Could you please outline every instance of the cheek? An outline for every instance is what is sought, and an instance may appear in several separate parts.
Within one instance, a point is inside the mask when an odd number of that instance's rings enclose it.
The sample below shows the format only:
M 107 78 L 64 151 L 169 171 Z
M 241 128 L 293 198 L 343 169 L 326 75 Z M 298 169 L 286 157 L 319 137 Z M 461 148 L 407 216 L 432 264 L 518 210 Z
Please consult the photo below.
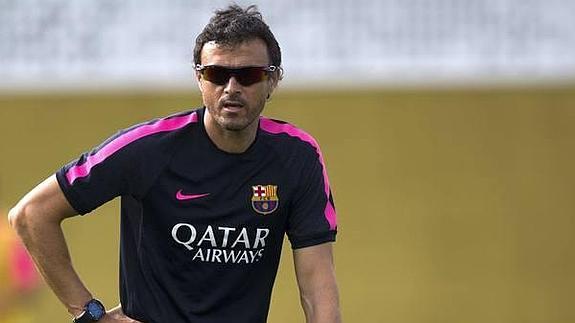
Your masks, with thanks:
M 207 84 L 204 83 L 201 89 L 204 105 L 209 106 L 215 106 L 220 96 L 217 89 L 214 86 Z
M 251 97 L 256 101 L 258 102 L 265 101 L 269 92 L 269 87 L 267 83 L 261 83 L 263 84 L 259 84 L 259 86 L 255 87 L 251 93 Z

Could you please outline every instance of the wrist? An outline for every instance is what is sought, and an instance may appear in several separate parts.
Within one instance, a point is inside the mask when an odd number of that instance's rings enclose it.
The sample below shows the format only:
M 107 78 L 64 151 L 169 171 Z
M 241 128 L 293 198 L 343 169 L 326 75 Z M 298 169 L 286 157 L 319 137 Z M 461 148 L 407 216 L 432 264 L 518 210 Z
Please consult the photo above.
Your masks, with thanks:
M 73 318 L 77 317 L 85 311 L 85 307 L 88 302 L 94 298 L 90 295 L 87 296 L 87 297 L 73 304 L 67 304 L 67 308 L 68 312 Z
M 84 306 L 82 312 L 75 316 L 73 320 L 74 323 L 89 323 L 96 322 L 103 318 L 106 314 L 106 310 L 103 304 L 99 300 L 95 299 L 90 299 Z

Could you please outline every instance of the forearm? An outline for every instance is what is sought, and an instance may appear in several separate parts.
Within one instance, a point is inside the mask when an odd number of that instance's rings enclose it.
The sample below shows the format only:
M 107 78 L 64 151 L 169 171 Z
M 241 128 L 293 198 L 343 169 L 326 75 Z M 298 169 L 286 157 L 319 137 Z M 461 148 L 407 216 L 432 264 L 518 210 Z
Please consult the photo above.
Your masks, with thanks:
M 308 292 L 302 291 L 301 294 L 301 299 L 302 307 L 304 311 L 307 323 L 341 323 L 341 316 L 339 306 L 339 297 L 337 287 L 334 283 L 333 285 L 323 287 L 322 289 Z
M 297 279 L 300 292 L 301 303 L 305 314 L 307 323 L 341 323 L 341 316 L 339 306 L 339 296 L 332 253 L 332 248 L 330 242 L 325 244 L 299 249 L 294 251 L 294 259 Z
M 91 299 L 91 295 L 78 276 L 73 267 L 68 249 L 61 226 L 61 222 L 65 214 L 61 216 L 52 216 L 57 212 L 62 213 L 62 210 L 55 209 L 47 205 L 27 203 L 26 198 L 9 212 L 10 222 L 17 232 L 46 282 L 72 315 L 76 315 L 82 312 L 84 304 Z

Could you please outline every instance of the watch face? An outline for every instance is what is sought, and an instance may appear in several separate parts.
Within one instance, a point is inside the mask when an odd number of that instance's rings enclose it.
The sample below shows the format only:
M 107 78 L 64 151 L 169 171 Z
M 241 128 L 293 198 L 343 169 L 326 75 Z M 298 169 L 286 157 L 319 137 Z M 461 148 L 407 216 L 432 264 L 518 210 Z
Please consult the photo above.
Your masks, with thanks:
M 93 299 L 95 300 L 91 300 L 86 306 L 86 309 L 88 313 L 89 313 L 93 320 L 97 321 L 103 317 L 105 313 L 105 309 L 103 305 L 97 300 Z

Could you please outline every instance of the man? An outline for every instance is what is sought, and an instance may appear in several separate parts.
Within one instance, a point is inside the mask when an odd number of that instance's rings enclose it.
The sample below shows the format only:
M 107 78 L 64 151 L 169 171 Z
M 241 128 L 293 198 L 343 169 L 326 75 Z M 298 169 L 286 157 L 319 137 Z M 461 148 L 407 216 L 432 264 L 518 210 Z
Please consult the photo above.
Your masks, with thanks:
M 335 240 L 336 218 L 323 158 L 315 139 L 289 124 L 259 116 L 281 77 L 281 55 L 278 43 L 254 6 L 243 9 L 235 5 L 217 12 L 196 40 L 194 60 L 204 107 L 141 124 L 120 132 L 95 149 L 64 167 L 25 196 L 10 212 L 11 223 L 15 226 L 47 282 L 77 322 L 265 322 L 282 246 L 283 234 L 287 233 L 291 242 L 302 305 L 308 322 L 339 322 L 338 295 L 333 265 L 331 242 Z M 60 224 L 65 218 L 89 212 L 116 196 L 121 196 L 120 296 L 121 306 L 105 312 L 102 305 L 86 288 L 72 267 Z

